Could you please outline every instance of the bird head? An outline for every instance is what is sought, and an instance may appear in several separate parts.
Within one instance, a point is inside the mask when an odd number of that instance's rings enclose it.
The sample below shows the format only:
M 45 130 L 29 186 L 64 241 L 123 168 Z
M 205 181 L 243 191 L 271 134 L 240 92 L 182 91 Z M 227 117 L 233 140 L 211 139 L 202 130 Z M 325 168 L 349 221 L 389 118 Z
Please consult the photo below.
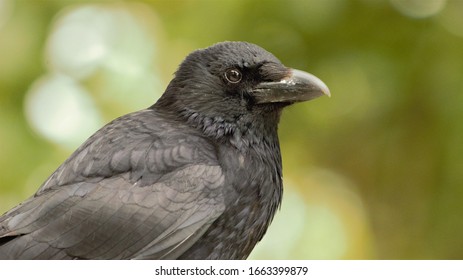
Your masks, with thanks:
M 278 123 L 281 109 L 296 102 L 306 101 L 325 95 L 330 95 L 328 87 L 319 79 L 311 74 L 284 66 L 275 56 L 257 45 L 245 42 L 222 42 L 207 48 L 195 51 L 188 55 L 179 67 L 173 79 L 156 105 L 167 108 L 196 123 L 204 129 L 204 121 L 209 125 L 218 124 L 232 131 L 235 123 L 247 126 L 254 122 Z

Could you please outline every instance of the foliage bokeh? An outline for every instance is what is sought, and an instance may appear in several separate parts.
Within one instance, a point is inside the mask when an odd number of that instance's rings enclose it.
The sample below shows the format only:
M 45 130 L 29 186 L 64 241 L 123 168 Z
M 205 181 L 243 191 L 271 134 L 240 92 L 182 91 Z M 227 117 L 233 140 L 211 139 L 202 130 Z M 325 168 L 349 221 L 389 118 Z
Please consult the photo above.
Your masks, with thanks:
M 323 98 L 290 107 L 284 112 L 279 130 L 284 166 L 285 194 L 282 207 L 264 240 L 259 244 L 251 257 L 259 259 L 463 259 L 463 143 L 463 63 L 463 6 L 461 1 L 364 0 L 212 1 L 52 1 L 0 0 L 0 211 L 4 212 L 32 194 L 55 168 L 83 141 L 100 126 L 118 116 L 151 105 L 159 96 L 184 56 L 193 50 L 226 40 L 251 41 L 274 53 L 285 65 L 311 72 L 321 78 L 331 88 L 332 98 Z

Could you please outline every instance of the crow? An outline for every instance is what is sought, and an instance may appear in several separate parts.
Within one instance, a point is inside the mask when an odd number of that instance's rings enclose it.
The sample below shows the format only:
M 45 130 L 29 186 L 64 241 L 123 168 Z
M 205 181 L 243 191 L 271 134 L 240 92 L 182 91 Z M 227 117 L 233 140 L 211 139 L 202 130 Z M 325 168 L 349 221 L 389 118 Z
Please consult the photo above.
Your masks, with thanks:
M 282 200 L 282 164 L 277 129 L 282 109 L 291 104 L 330 94 L 326 84 L 309 73 L 285 67 L 276 57 L 259 46 L 245 42 L 222 42 L 207 48 L 194 51 L 184 59 L 160 99 L 149 108 L 119 117 L 100 129 L 85 142 L 45 181 L 34 195 L 0 217 L 0 259 L 246 259 L 263 236 Z

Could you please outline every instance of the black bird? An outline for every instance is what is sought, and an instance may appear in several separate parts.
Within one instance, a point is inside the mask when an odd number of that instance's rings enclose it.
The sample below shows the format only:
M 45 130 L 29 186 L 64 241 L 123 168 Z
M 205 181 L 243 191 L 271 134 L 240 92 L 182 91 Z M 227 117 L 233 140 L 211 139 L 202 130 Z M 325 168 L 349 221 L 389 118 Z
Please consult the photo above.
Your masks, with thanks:
M 45 181 L 36 194 L 0 217 L 0 259 L 245 259 L 263 236 L 281 202 L 282 194 L 282 167 L 277 128 L 282 109 L 291 104 L 330 94 L 326 85 L 313 75 L 285 67 L 275 56 L 256 45 L 244 42 L 224 42 L 190 53 L 182 63 L 161 98 L 149 108 L 120 117 L 100 129 L 81 146 Z

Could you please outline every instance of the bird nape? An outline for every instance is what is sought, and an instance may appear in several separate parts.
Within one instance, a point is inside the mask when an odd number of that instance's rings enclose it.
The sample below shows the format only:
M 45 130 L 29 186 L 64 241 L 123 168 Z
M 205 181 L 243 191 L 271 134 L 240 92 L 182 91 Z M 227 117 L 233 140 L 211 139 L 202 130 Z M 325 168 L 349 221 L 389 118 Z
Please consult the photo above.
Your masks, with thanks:
M 313 75 L 285 67 L 275 56 L 256 45 L 244 42 L 224 42 L 190 53 L 181 64 L 161 98 L 149 108 L 117 118 L 99 130 L 78 148 L 42 185 L 34 195 L 0 217 L 0 259 L 246 259 L 256 244 L 262 239 L 282 199 L 282 167 L 277 127 L 282 109 L 291 104 L 330 94 L 326 85 Z

